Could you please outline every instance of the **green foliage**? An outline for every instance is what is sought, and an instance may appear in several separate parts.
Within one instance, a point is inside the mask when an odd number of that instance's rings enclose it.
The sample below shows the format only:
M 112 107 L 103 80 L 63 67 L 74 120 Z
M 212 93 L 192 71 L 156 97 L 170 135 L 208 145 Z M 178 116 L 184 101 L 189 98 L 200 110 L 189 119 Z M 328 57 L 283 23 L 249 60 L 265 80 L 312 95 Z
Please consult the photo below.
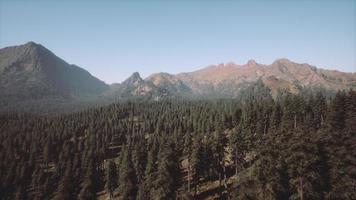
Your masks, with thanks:
M 107 167 L 107 173 L 106 186 L 109 192 L 110 197 L 114 196 L 113 195 L 113 192 L 117 186 L 117 181 L 118 181 L 116 164 L 112 161 L 109 161 L 109 163 Z
M 176 158 L 172 149 L 168 144 L 163 144 L 158 154 L 159 159 L 158 162 L 157 171 L 157 175 L 153 183 L 153 186 L 151 194 L 151 198 L 154 199 L 160 200 L 169 199 L 175 199 L 176 194 L 175 190 L 177 186 L 177 179 L 179 171 L 177 163 Z
M 131 154 L 128 150 L 128 148 L 124 148 L 122 152 L 123 156 L 120 164 L 119 175 L 119 185 L 118 189 L 119 199 L 128 200 L 132 200 L 136 198 L 137 190 L 137 179 L 133 164 L 131 158 Z
M 195 199 L 207 194 L 202 192 L 207 184 L 220 180 L 221 187 L 216 186 L 215 191 L 222 198 L 229 196 L 233 199 L 300 199 L 303 195 L 303 199 L 355 199 L 356 177 L 355 145 L 356 95 L 355 91 L 341 92 L 328 98 L 321 92 L 307 92 L 298 95 L 285 93 L 279 95 L 276 100 L 259 97 L 253 93 L 263 90 L 262 85 L 252 87 L 247 98 L 236 101 L 231 100 L 187 101 L 137 101 L 114 104 L 69 114 L 44 117 L 33 114 L 9 113 L 0 115 L 0 191 L 2 199 L 97 199 L 104 190 L 115 199 Z M 188 169 L 190 165 L 188 184 Z

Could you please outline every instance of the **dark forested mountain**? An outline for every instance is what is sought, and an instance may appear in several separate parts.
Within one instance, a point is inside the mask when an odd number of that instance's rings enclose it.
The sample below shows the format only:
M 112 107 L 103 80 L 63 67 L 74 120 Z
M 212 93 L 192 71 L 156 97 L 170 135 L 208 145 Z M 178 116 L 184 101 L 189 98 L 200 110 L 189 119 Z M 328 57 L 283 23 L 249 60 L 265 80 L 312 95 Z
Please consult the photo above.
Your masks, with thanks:
M 12 100 L 17 99 L 38 99 L 50 96 L 59 96 L 63 97 L 85 95 L 99 94 L 108 89 L 108 86 L 103 82 L 93 76 L 88 72 L 78 66 L 69 64 L 55 55 L 47 49 L 41 45 L 33 42 L 30 42 L 23 45 L 4 48 L 0 50 L 0 89 L 1 97 L 8 98 Z

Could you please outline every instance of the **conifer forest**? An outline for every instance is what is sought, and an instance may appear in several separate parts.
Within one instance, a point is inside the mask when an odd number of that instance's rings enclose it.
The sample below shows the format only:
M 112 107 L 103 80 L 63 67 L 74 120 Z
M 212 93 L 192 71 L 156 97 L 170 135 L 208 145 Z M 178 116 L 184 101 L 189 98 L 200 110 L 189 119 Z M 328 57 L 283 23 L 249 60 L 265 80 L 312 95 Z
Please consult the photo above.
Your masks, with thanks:
M 262 86 L 245 93 L 238 99 L 193 100 L 181 99 L 170 99 L 158 101 L 137 99 L 108 105 L 89 108 L 76 112 L 46 115 L 16 112 L 3 113 L 0 117 L 0 199 L 51 199 L 62 200 L 81 199 L 160 200 L 187 199 L 296 200 L 349 200 L 356 199 L 356 91 L 346 90 L 331 94 L 321 91 L 307 91 L 296 94 L 281 92 L 272 98 L 267 88 Z

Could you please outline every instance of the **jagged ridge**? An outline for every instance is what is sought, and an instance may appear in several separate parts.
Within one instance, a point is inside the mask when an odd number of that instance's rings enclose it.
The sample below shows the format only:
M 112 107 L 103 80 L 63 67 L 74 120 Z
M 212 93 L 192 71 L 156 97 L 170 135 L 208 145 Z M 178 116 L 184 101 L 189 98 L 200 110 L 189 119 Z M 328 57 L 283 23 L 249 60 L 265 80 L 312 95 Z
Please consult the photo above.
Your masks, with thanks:
M 2 97 L 33 98 L 39 98 L 48 96 L 95 95 L 103 95 L 109 97 L 128 98 L 126 97 L 147 96 L 156 99 L 164 97 L 172 97 L 176 96 L 189 97 L 212 97 L 227 98 L 236 97 L 242 88 L 246 88 L 250 84 L 260 80 L 275 93 L 279 90 L 286 90 L 292 92 L 298 92 L 299 88 L 306 87 L 321 87 L 330 90 L 338 90 L 356 87 L 356 73 L 346 73 L 333 70 L 329 70 L 319 69 L 314 66 L 307 64 L 300 64 L 284 59 L 279 59 L 269 65 L 260 64 L 253 60 L 249 60 L 246 64 L 240 65 L 233 63 L 214 65 L 192 72 L 176 74 L 161 73 L 153 74 L 145 79 L 141 78 L 138 72 L 133 73 L 133 75 L 119 84 L 113 84 L 109 86 L 78 66 L 68 64 L 43 46 L 30 41 L 24 45 L 4 48 L 0 50 L 0 90 Z

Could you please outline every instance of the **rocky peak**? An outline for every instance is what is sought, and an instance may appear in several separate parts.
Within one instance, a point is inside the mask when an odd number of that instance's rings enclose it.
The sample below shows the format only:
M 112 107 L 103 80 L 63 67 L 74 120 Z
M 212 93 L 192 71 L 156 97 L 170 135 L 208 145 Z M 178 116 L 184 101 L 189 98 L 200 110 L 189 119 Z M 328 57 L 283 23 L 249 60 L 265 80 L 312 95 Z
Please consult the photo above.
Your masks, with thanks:
M 125 80 L 122 84 L 129 85 L 137 85 L 142 83 L 143 81 L 143 80 L 138 72 L 134 72 L 129 78 Z
M 277 64 L 278 65 L 279 64 L 286 65 L 294 63 L 293 62 L 286 58 L 281 58 L 276 60 L 271 64 L 273 65 Z
M 253 67 L 257 65 L 256 61 L 252 59 L 248 60 L 248 61 L 246 65 L 250 67 Z
M 134 72 L 131 76 L 131 78 L 137 79 L 141 79 L 139 72 Z
M 29 42 L 23 45 L 17 47 L 24 49 L 25 51 L 26 52 L 34 54 L 40 54 L 45 52 L 49 52 L 49 50 L 48 50 L 44 47 L 43 46 L 32 41 Z
M 32 48 L 37 47 L 40 45 L 32 41 L 30 41 L 25 44 L 23 45 L 26 47 L 34 47 Z

